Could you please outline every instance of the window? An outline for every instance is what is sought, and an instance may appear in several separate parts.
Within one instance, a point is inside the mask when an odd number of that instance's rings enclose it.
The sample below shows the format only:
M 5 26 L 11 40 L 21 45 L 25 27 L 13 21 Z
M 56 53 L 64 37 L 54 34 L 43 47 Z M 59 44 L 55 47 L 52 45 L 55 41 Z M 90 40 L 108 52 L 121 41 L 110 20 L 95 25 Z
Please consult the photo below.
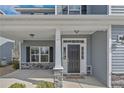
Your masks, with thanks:
M 72 15 L 76 15 L 81 14 L 81 6 L 79 5 L 58 5 L 57 8 L 57 14 L 61 14 L 65 15 L 69 14 Z
M 66 59 L 66 47 L 63 47 L 63 58 Z
M 82 5 L 81 8 L 81 14 L 87 14 L 87 6 L 86 5 Z
M 84 59 L 84 47 L 81 47 L 81 59 Z
M 75 14 L 73 15 L 80 14 L 81 9 L 80 11 L 80 5 L 70 5 L 69 8 L 69 14 Z
M 40 49 L 41 53 L 40 51 L 41 58 L 41 62 L 48 62 L 49 60 L 49 47 L 41 47 Z
M 57 14 L 66 14 L 64 15 L 68 14 L 68 6 L 66 5 L 58 5 L 57 8 Z
M 84 43 L 84 40 L 65 40 L 62 42 L 67 43 Z
M 30 53 L 31 57 L 30 55 L 31 59 L 30 57 L 32 63 L 33 62 L 49 62 L 49 47 L 42 47 L 34 46 L 36 47 L 31 47 L 31 52 Z
M 31 47 L 31 62 L 39 62 L 39 48 L 37 47 Z

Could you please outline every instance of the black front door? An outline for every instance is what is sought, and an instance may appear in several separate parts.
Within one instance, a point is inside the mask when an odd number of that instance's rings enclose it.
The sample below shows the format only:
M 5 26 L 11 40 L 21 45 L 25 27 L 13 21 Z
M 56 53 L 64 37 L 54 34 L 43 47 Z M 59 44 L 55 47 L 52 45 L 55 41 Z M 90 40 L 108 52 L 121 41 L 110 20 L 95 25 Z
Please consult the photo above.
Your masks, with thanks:
M 80 73 L 80 45 L 68 45 L 68 73 Z

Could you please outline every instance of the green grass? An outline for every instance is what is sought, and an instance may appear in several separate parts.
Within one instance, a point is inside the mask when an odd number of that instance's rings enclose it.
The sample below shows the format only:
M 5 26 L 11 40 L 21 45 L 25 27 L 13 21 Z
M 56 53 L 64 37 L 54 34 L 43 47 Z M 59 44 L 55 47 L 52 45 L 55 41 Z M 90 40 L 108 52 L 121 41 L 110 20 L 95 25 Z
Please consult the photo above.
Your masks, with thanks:
M 26 88 L 26 85 L 21 83 L 15 83 L 11 85 L 10 84 L 9 88 Z
M 45 81 L 40 81 L 40 82 L 36 84 L 36 88 L 54 88 L 54 83 Z

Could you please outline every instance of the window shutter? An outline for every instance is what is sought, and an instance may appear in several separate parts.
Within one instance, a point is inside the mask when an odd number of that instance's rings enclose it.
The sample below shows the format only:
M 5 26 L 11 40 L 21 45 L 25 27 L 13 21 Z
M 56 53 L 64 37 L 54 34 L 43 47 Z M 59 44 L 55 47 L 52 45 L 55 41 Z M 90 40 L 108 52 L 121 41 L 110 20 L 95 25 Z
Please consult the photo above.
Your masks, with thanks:
M 53 47 L 50 47 L 50 51 L 49 60 L 51 62 L 53 62 Z
M 81 13 L 83 14 L 87 14 L 87 6 L 86 5 L 82 5 L 81 8 Z
M 30 47 L 28 47 L 30 46 L 26 47 L 26 61 L 29 62 L 30 62 Z

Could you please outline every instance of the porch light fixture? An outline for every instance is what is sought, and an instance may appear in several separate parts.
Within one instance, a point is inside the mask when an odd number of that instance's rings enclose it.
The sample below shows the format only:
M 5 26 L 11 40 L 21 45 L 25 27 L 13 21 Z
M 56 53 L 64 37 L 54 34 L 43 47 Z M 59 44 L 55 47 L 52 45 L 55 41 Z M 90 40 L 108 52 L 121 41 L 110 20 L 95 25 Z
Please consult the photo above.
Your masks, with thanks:
M 33 38 L 35 35 L 36 34 L 29 34 L 29 36 Z
M 118 35 L 118 42 L 120 43 L 124 43 L 124 35 Z
M 74 30 L 74 31 L 77 35 L 79 32 L 79 30 Z

